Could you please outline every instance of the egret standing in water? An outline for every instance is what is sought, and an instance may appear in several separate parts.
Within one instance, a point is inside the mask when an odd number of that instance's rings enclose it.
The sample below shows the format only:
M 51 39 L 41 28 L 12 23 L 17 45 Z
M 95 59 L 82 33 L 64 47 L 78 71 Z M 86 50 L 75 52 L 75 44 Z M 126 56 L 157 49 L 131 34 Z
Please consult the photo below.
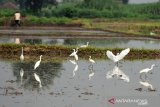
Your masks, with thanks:
M 34 75 L 34 76 L 36 80 L 37 81 L 39 82 L 40 89 L 42 87 L 40 78 L 39 77 L 35 72 Z
M 41 60 L 42 55 L 40 55 L 40 60 L 35 63 L 34 70 L 38 67 L 39 67 Z
M 76 61 L 77 59 L 78 61 L 78 54 L 77 56 L 78 48 L 72 50 L 74 51 L 68 56 L 74 56 Z
M 91 60 L 91 56 L 89 56 L 89 63 L 90 61 L 93 65 L 95 62 L 92 58 Z
M 88 47 L 89 43 L 88 41 L 86 45 L 79 46 L 82 48 L 84 48 Z
M 111 59 L 113 62 L 117 63 L 118 66 L 118 61 L 122 60 L 130 51 L 130 48 L 126 48 L 128 49 L 122 50 L 120 54 L 118 52 L 117 55 L 115 55 L 110 51 L 108 50 L 106 53 L 106 54 L 110 60 Z
M 150 71 L 151 71 L 155 65 L 156 64 L 152 64 L 151 67 L 152 68 L 141 69 L 143 70 L 139 71 L 140 75 L 140 79 L 144 79 L 142 77 L 143 75 L 141 74 L 145 74 L 144 76 L 145 76 L 145 81 L 147 77 L 146 73 L 147 74 L 148 73 L 150 73 L 148 72 L 153 73 L 151 72 Z
M 152 36 L 155 36 L 157 34 L 153 32 L 150 32 L 151 37 Z
M 20 57 L 20 61 L 23 62 L 24 60 L 23 50 L 23 46 L 22 48 Z
M 155 65 L 156 64 L 152 64 L 151 67 L 152 68 L 141 69 L 143 70 L 139 71 L 140 75 L 142 73 L 147 73 L 152 70 Z

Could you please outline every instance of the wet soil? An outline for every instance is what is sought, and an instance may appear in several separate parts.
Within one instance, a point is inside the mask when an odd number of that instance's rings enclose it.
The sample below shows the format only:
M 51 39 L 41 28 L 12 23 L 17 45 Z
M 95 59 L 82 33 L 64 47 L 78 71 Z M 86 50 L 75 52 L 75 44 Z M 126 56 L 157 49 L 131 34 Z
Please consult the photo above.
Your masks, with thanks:
M 112 37 L 119 38 L 129 38 L 138 39 L 149 38 L 160 39 L 160 36 L 152 36 L 140 35 L 136 35 L 124 33 L 109 31 L 105 30 L 93 29 L 87 29 L 80 27 L 70 27 L 60 26 L 48 27 L 44 26 L 42 27 L 32 26 L 30 27 L 22 27 L 18 28 L 6 27 L 0 27 L 0 36 L 44 36 L 44 35 L 49 37 L 60 38 L 98 38 L 108 38 Z
M 11 44 L 9 45 L 0 45 L 0 58 L 17 58 L 19 59 L 20 54 L 21 56 L 21 47 L 24 47 L 24 56 L 29 59 L 32 58 L 32 59 L 36 58 L 41 55 L 43 55 L 44 59 L 49 60 L 53 60 L 57 59 L 57 60 L 62 58 L 65 59 L 70 58 L 69 56 L 72 52 L 73 51 L 72 49 L 77 47 L 67 47 L 63 46 L 47 45 L 21 45 Z M 88 59 L 89 55 L 93 55 L 91 56 L 98 59 L 106 58 L 106 52 L 107 50 L 111 50 L 114 54 L 121 52 L 122 49 L 114 48 L 116 49 L 100 48 L 93 48 L 87 47 L 89 48 L 80 48 L 77 54 L 78 54 L 79 57 L 83 59 Z M 136 59 L 159 59 L 160 57 L 160 50 L 141 49 L 140 49 L 131 49 L 130 53 L 124 58 L 127 59 L 131 59 L 129 60 Z

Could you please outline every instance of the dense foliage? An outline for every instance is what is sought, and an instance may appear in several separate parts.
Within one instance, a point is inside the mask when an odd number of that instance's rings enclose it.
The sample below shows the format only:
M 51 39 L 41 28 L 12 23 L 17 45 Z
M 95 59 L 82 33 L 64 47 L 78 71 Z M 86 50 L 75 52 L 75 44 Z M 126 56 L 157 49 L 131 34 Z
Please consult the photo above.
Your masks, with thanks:
M 59 17 L 78 18 L 130 18 L 149 19 L 159 19 L 160 17 L 160 1 L 159 3 L 147 4 L 124 4 L 117 2 L 119 0 L 64 0 L 64 2 L 62 3 L 57 4 L 56 0 L 15 0 L 16 2 L 20 4 L 20 8 L 23 15 L 24 16 L 29 14 L 30 15 L 35 15 L 43 17 Z M 13 10 L 4 9 L 0 9 L 0 17 L 4 17 L 11 16 L 15 13 L 14 12 Z M 4 1 L 6 0 L 2 0 Z M 124 1 L 126 0 L 122 0 Z

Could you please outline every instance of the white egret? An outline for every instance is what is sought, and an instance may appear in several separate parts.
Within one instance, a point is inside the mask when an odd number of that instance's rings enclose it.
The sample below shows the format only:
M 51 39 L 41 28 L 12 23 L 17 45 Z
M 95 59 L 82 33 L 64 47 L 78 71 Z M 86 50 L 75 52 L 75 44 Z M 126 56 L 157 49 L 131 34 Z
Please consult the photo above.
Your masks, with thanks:
M 95 62 L 92 58 L 91 60 L 91 56 L 89 56 L 89 63 L 90 61 L 93 65 Z
M 22 48 L 20 57 L 20 61 L 23 62 L 24 58 L 23 51 L 23 46 Z
M 88 47 L 89 43 L 88 41 L 86 45 L 79 46 L 82 48 L 84 48 Z
M 151 37 L 152 36 L 155 36 L 157 34 L 153 32 L 150 32 Z
M 149 83 L 147 82 L 140 81 L 139 83 L 144 86 L 147 87 L 148 87 L 149 90 L 154 90 L 153 86 Z
M 78 61 L 78 54 L 77 56 L 78 48 L 72 50 L 74 51 L 68 56 L 74 56 L 76 61 L 77 59 Z
M 42 55 L 40 55 L 40 60 L 35 63 L 34 70 L 38 67 L 39 67 L 41 60 Z
M 114 62 L 118 64 L 118 60 L 119 61 L 125 57 L 130 51 L 130 48 L 126 48 L 128 49 L 122 50 L 120 54 L 118 52 L 117 55 L 115 55 L 110 51 L 108 50 L 106 53 L 106 54 L 108 57 L 110 59 Z
M 34 76 L 37 82 L 38 81 L 39 82 L 39 86 L 42 87 L 40 77 L 35 73 L 34 72 Z
M 151 67 L 152 68 L 141 69 L 143 70 L 139 71 L 140 75 L 142 73 L 147 73 L 152 70 L 155 65 L 156 64 L 152 64 Z
M 76 65 L 78 63 L 74 60 L 69 60 L 72 64 Z

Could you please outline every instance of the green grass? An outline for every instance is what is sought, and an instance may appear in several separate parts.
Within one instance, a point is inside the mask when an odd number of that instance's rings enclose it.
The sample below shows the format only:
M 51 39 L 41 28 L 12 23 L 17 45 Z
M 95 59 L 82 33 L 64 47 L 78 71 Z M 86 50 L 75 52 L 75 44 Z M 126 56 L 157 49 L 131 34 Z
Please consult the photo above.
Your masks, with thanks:
M 0 47 L 1 57 L 13 58 L 16 57 L 16 58 L 20 56 L 21 52 L 21 48 L 23 45 L 24 49 L 24 52 L 25 56 L 33 57 L 37 56 L 42 55 L 46 58 L 61 58 L 68 58 L 70 54 L 71 54 L 73 50 L 72 49 L 77 47 L 70 46 L 72 47 L 66 46 L 62 46 L 64 45 L 59 46 L 55 45 L 28 45 L 22 44 L 24 45 L 10 44 L 1 44 Z M 88 59 L 89 55 L 92 55 L 92 57 L 96 57 L 97 59 L 106 58 L 106 52 L 107 50 L 111 50 L 114 54 L 118 53 L 122 50 L 124 49 L 120 48 L 113 48 L 115 49 L 107 48 L 99 48 L 89 47 L 87 48 L 79 49 L 78 54 L 80 58 Z M 142 49 L 131 49 L 130 53 L 124 58 L 127 59 L 131 59 L 129 60 L 138 59 L 159 59 L 160 57 L 160 50 Z

